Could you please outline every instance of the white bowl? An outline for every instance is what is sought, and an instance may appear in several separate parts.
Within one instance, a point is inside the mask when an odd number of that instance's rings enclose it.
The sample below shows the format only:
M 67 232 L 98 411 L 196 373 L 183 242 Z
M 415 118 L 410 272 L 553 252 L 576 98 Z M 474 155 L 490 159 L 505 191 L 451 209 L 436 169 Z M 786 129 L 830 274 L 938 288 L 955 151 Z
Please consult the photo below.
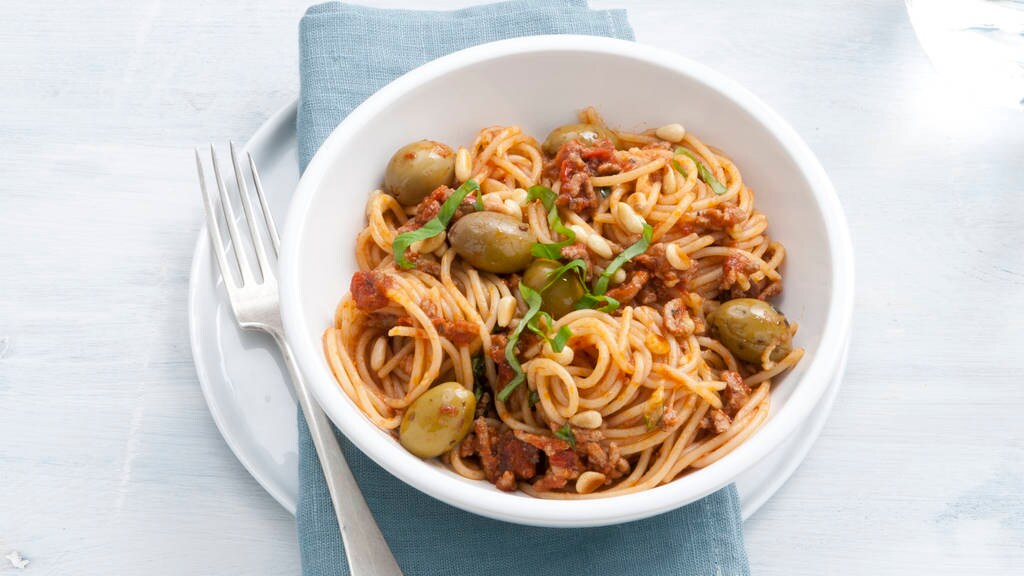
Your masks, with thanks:
M 808 418 L 838 367 L 851 321 L 853 302 L 853 259 L 847 226 L 833 187 L 815 156 L 787 123 L 743 87 L 704 66 L 673 53 L 624 41 L 583 36 L 524 37 L 473 47 L 426 64 L 389 84 L 360 105 L 331 134 L 303 174 L 288 214 L 280 270 L 282 312 L 288 340 L 309 383 L 330 418 L 357 447 L 392 474 L 425 493 L 464 510 L 510 522 L 546 526 L 595 526 L 625 522 L 668 511 L 696 500 L 724 486 L 777 447 Z M 469 480 L 406 452 L 392 437 L 375 427 L 354 405 L 338 386 L 322 354 L 321 338 L 356 269 L 353 246 L 356 234 L 365 224 L 364 206 L 370 192 L 380 186 L 385 164 L 394 150 L 410 141 L 426 137 L 457 145 L 469 145 L 480 128 L 498 124 L 517 124 L 540 139 L 555 126 L 575 121 L 576 110 L 593 104 L 612 126 L 638 130 L 676 121 L 731 156 L 755 194 L 757 205 L 770 218 L 770 233 L 786 245 L 785 290 L 779 305 L 800 327 L 795 343 L 807 349 L 802 362 L 773 387 L 771 416 L 761 430 L 722 460 L 661 487 L 634 494 L 582 501 L 550 501 L 499 491 L 486 482 Z

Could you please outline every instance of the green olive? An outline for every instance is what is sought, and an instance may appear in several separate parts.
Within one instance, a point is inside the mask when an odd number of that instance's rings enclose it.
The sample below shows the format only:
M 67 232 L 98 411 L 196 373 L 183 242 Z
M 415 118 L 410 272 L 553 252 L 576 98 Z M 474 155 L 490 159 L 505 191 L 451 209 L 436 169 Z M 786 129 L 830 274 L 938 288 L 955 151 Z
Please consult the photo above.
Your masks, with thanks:
M 468 433 L 473 423 L 476 404 L 474 393 L 457 382 L 445 382 L 429 389 L 413 402 L 403 417 L 399 435 L 400 443 L 410 452 L 422 458 L 432 458 L 440 455 L 455 447 Z
M 531 248 L 536 239 L 529 226 L 508 215 L 496 212 L 482 211 L 468 214 L 460 218 L 448 231 L 448 240 L 455 252 L 471 265 L 480 270 L 496 273 L 509 273 L 521 271 L 532 261 Z
M 439 186 L 454 184 L 454 167 L 455 155 L 451 148 L 442 143 L 430 140 L 421 140 L 404 146 L 394 153 L 386 168 L 384 180 L 385 191 L 398 199 L 401 204 L 408 206 L 415 205 Z
M 575 273 L 566 273 L 545 290 L 541 291 L 549 282 L 550 273 L 560 267 L 560 263 L 552 260 L 540 259 L 534 261 L 525 272 L 523 278 L 524 284 L 542 293 L 542 309 L 556 319 L 574 310 L 574 304 L 584 295 L 584 289 Z
M 747 362 L 760 364 L 762 356 L 768 347 L 774 347 L 770 355 L 771 361 L 778 361 L 788 355 L 792 348 L 790 326 L 784 315 L 766 302 L 751 298 L 741 298 L 726 301 L 713 313 L 710 319 L 713 336 L 729 349 L 735 356 Z
M 617 149 L 621 144 L 613 132 L 602 126 L 584 123 L 564 125 L 553 130 L 547 137 L 542 146 L 544 153 L 552 156 L 556 154 L 563 144 L 571 140 L 578 140 L 584 144 L 591 144 L 599 139 L 609 139 Z

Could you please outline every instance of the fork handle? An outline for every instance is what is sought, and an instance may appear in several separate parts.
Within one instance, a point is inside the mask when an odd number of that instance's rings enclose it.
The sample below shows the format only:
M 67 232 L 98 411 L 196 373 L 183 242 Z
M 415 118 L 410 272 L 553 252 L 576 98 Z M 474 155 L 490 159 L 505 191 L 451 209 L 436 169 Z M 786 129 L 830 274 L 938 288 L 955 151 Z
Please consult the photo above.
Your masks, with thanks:
M 331 423 L 309 390 L 293 356 L 290 346 L 280 334 L 274 334 L 275 338 L 290 373 L 296 396 L 306 420 L 322 468 L 335 510 L 350 571 L 351 576 L 403 576 L 401 571 L 367 504 L 342 452 Z

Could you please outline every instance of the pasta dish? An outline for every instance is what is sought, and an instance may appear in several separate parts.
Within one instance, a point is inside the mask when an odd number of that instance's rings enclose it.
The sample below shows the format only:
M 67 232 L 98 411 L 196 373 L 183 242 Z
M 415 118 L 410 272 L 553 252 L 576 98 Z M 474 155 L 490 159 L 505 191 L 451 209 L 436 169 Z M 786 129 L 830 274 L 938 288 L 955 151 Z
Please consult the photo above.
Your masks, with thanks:
M 804 351 L 792 344 L 797 327 L 768 302 L 782 291 L 783 246 L 767 235 L 768 218 L 755 208 L 753 192 L 724 152 L 708 146 L 678 123 L 636 133 L 609 128 L 593 108 L 580 111 L 578 122 L 555 128 L 542 143 L 516 126 L 484 127 L 469 146 L 456 148 L 426 139 L 399 148 L 386 166 L 382 188 L 371 195 L 366 206 L 367 223 L 356 240 L 357 270 L 323 338 L 325 356 L 340 386 L 367 417 L 419 458 L 437 458 L 457 474 L 542 498 L 590 498 L 647 490 L 714 463 L 753 435 L 769 414 L 771 381 L 800 361 Z

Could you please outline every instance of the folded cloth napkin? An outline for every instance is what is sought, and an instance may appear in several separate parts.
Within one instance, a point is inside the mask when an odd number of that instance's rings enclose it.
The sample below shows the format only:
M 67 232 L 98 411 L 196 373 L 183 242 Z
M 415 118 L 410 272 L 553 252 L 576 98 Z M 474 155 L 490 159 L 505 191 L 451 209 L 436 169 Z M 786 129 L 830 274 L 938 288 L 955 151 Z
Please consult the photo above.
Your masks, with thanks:
M 346 458 L 400 566 L 407 575 L 453 576 L 501 574 L 566 576 L 580 574 L 663 576 L 668 575 L 748 575 L 737 493 L 733 485 L 679 510 L 648 519 L 611 527 L 587 529 L 550 529 L 526 527 L 487 519 L 444 504 L 399 481 L 341 438 Z M 623 10 L 597 11 L 588 8 L 585 0 L 515 0 L 449 12 L 377 9 L 334 2 L 310 7 L 300 25 L 301 92 L 298 119 L 299 160 L 303 169 L 330 132 L 357 105 L 388 82 L 422 63 L 469 46 L 516 36 L 567 33 L 597 35 L 634 39 Z M 305 422 L 300 413 L 298 535 L 304 576 L 349 574 L 331 501 Z

